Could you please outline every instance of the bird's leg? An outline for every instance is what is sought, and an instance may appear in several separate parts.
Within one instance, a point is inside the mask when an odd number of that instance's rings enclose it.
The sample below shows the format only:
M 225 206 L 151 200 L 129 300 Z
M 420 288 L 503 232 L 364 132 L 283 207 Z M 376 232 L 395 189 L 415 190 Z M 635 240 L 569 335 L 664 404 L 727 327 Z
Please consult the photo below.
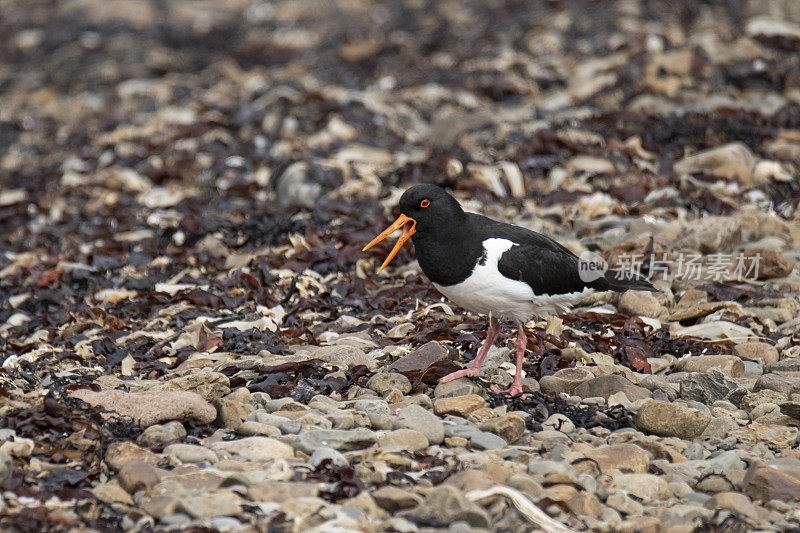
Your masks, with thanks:
M 515 374 L 511 387 L 504 392 L 512 396 L 514 396 L 522 393 L 521 378 L 523 359 L 526 347 L 527 341 L 524 324 L 519 324 L 518 335 L 515 343 L 516 353 L 516 365 Z
M 481 367 L 489 350 L 494 343 L 500 331 L 500 324 L 498 319 L 494 318 L 490 318 L 489 326 L 487 330 L 487 335 L 485 340 L 472 363 L 468 368 L 456 371 L 440 378 L 439 382 L 444 383 L 464 377 L 478 377 Z

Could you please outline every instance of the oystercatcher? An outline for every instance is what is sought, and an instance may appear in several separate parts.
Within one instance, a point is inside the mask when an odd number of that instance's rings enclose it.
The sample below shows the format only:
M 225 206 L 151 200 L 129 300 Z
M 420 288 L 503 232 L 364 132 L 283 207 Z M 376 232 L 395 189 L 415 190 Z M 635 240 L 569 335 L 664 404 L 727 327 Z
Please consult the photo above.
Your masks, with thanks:
M 481 215 L 465 212 L 453 197 L 436 185 L 423 184 L 410 187 L 399 200 L 400 217 L 366 246 L 365 251 L 402 227 L 402 234 L 378 272 L 385 268 L 406 241 L 411 238 L 421 270 L 439 291 L 460 307 L 490 316 L 486 340 L 469 367 L 444 376 L 440 381 L 445 382 L 464 377 L 478 377 L 482 364 L 500 329 L 500 320 L 510 320 L 518 325 L 515 378 L 507 393 L 513 395 L 522 394 L 521 379 L 522 363 L 527 341 L 524 324 L 530 320 L 568 311 L 577 302 L 595 291 L 657 290 L 644 279 L 630 273 L 606 269 L 596 263 L 588 265 L 562 245 L 545 236 L 527 229 L 496 221 Z

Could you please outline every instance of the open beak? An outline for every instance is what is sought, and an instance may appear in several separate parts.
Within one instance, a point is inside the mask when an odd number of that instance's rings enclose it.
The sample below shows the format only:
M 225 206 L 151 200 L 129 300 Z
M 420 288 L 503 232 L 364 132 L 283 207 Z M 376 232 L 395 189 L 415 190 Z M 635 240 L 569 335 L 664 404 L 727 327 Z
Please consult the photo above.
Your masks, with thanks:
M 403 227 L 403 232 L 388 256 L 377 272 L 379 273 L 383 270 L 399 251 L 403 245 L 415 232 L 416 221 L 408 216 L 401 214 L 395 222 L 364 247 L 361 251 L 365 251 L 387 237 L 398 229 Z

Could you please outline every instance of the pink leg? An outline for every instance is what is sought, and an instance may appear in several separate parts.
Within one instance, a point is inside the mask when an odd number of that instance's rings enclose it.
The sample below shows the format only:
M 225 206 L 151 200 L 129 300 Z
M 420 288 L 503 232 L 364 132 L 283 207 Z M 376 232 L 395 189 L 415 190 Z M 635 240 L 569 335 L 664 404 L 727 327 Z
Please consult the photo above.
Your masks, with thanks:
M 499 333 L 500 329 L 499 319 L 491 318 L 490 320 L 486 338 L 483 344 L 472 363 L 468 368 L 456 371 L 440 378 L 439 382 L 444 383 L 464 377 L 478 377 L 481 367 L 489 350 L 494 343 Z
M 516 365 L 515 376 L 511 386 L 504 392 L 512 396 L 514 396 L 522 393 L 521 380 L 522 365 L 527 342 L 524 325 L 519 323 L 518 335 L 515 343 L 516 353 Z

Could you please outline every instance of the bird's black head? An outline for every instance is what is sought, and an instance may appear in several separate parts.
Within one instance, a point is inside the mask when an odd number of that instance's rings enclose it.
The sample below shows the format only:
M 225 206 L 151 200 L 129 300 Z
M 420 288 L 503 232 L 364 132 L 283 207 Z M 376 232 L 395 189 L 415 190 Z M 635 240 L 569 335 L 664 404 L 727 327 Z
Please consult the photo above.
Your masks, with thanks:
M 461 218 L 465 216 L 463 211 L 457 201 L 442 189 L 434 185 L 422 184 L 410 188 L 402 195 L 398 207 L 401 214 L 396 221 L 362 249 L 367 250 L 397 230 L 402 229 L 402 234 L 387 258 L 377 272 L 384 269 L 406 241 L 413 236 L 429 240 L 446 235 L 454 229 L 461 227 Z M 414 240 L 415 246 L 418 240 Z
M 457 201 L 443 189 L 437 186 L 428 184 L 420 184 L 410 188 L 401 196 L 398 206 L 399 211 L 416 222 L 415 228 L 417 233 L 448 228 L 457 223 L 464 213 Z

